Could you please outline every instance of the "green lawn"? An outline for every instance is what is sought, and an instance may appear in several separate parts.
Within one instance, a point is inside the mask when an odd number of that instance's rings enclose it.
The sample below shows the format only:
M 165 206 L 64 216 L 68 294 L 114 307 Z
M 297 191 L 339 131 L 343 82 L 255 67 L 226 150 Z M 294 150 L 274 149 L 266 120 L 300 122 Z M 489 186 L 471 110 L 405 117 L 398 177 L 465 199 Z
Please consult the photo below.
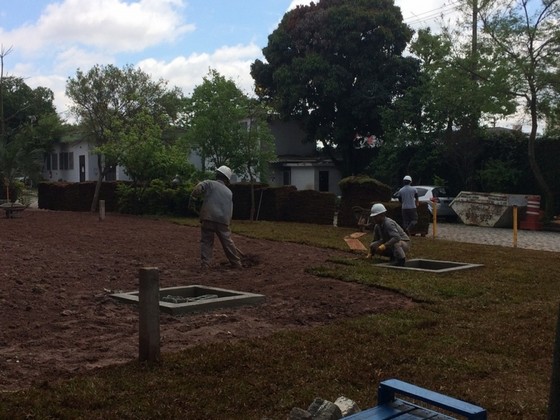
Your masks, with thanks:
M 183 352 L 166 356 L 159 366 L 149 366 L 135 362 L 85 375 L 59 385 L 0 394 L 0 419 L 91 418 L 285 419 L 293 407 L 305 408 L 318 396 L 332 401 L 343 395 L 356 401 L 363 409 L 375 405 L 377 384 L 383 379 L 397 378 L 486 407 L 491 419 L 541 419 L 546 417 L 549 393 L 554 339 L 560 299 L 560 255 L 555 253 L 460 243 L 416 237 L 410 256 L 484 264 L 484 267 L 441 274 L 382 269 L 374 266 L 370 260 L 358 259 L 353 255 L 334 261 L 336 268 L 308 267 L 317 276 L 327 276 L 393 290 L 413 298 L 418 304 L 411 310 L 403 310 L 355 319 L 305 331 L 279 333 L 267 338 L 189 348 Z M 253 237 L 304 243 L 324 247 L 347 249 L 342 238 L 353 230 L 324 226 L 270 222 L 236 222 L 233 227 L 236 233 Z M 175 219 L 175 223 L 197 224 L 194 219 Z

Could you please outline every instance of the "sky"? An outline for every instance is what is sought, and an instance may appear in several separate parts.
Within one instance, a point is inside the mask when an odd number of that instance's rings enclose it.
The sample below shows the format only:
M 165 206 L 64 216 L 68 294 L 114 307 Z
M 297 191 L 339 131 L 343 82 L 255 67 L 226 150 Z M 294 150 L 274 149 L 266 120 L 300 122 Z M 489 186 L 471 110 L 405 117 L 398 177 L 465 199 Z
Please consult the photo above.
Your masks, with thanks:
M 121 68 L 128 64 L 140 68 L 155 80 L 164 79 L 172 86 L 178 86 L 186 95 L 190 95 L 195 87 L 201 84 L 210 69 L 215 69 L 222 75 L 234 81 L 240 89 L 249 95 L 253 94 L 253 81 L 250 75 L 250 65 L 257 59 L 263 59 L 262 50 L 267 44 L 269 35 L 274 31 L 285 13 L 298 5 L 308 5 L 309 0 L 0 0 L 0 55 L 3 55 L 4 76 L 22 77 L 31 88 L 42 86 L 53 90 L 57 110 L 63 119 L 72 120 L 68 111 L 69 101 L 64 93 L 67 80 L 76 76 L 77 69 L 86 72 L 95 65 L 114 65 Z M 451 20 L 458 0 L 395 0 L 395 4 L 401 8 L 404 20 L 414 29 L 430 26 L 437 30 L 442 18 Z

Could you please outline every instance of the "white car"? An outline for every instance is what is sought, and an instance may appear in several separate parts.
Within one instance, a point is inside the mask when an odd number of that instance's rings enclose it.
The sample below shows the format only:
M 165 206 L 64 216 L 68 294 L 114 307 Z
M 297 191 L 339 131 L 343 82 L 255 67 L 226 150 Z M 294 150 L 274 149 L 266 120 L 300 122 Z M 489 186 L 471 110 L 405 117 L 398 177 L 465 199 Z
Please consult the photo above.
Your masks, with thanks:
M 456 212 L 448 205 L 453 201 L 454 197 L 448 195 L 445 187 L 439 186 L 430 186 L 420 185 L 414 186 L 418 194 L 418 198 L 420 202 L 427 202 L 430 213 L 433 214 L 433 204 L 436 202 L 437 216 L 443 218 L 456 218 L 457 216 Z M 397 191 L 393 194 L 392 201 L 398 201 Z

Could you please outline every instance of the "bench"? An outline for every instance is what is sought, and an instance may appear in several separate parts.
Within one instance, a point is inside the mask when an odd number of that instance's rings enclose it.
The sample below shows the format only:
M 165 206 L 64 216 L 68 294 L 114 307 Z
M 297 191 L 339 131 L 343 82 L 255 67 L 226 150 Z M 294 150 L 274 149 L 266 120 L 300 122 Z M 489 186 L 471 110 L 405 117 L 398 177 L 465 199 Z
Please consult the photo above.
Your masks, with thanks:
M 6 217 L 7 218 L 13 218 L 19 215 L 21 215 L 21 212 L 27 208 L 27 206 L 17 203 L 5 203 L 0 205 L 0 208 L 5 211 Z
M 462 418 L 474 420 L 487 420 L 487 411 L 478 406 L 423 388 L 395 379 L 390 379 L 380 383 L 378 390 L 378 405 L 374 407 L 346 417 L 345 420 L 362 420 L 407 419 L 454 419 L 453 415 L 458 415 Z M 406 399 L 426 403 L 426 408 Z M 396 395 L 407 397 L 407 399 L 397 398 Z M 442 412 L 436 411 L 438 407 Z

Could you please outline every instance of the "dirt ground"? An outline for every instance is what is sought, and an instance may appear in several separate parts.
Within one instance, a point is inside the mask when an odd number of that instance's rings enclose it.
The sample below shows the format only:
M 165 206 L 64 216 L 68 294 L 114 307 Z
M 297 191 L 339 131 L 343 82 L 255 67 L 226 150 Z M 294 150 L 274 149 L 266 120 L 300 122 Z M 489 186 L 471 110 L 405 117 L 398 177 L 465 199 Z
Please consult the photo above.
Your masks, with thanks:
M 279 330 L 307 328 L 343 319 L 411 305 L 409 300 L 396 294 L 352 283 L 316 277 L 306 273 L 304 268 L 326 264 L 328 258 L 341 252 L 294 244 L 251 239 L 234 234 L 236 245 L 254 262 L 242 270 L 227 269 L 224 254 L 216 240 L 214 267 L 206 271 L 199 270 L 199 230 L 162 221 L 110 214 L 101 222 L 95 214 L 63 212 L 28 209 L 19 218 L 7 219 L 0 215 L 0 392 L 6 392 L 67 378 L 88 370 L 138 359 L 138 313 L 135 306 L 116 301 L 110 293 L 138 291 L 138 274 L 141 267 L 158 267 L 160 274 L 160 287 L 184 286 L 197 284 L 263 294 L 266 298 L 263 304 L 178 316 L 160 314 L 161 353 L 173 352 L 202 343 L 266 336 Z

